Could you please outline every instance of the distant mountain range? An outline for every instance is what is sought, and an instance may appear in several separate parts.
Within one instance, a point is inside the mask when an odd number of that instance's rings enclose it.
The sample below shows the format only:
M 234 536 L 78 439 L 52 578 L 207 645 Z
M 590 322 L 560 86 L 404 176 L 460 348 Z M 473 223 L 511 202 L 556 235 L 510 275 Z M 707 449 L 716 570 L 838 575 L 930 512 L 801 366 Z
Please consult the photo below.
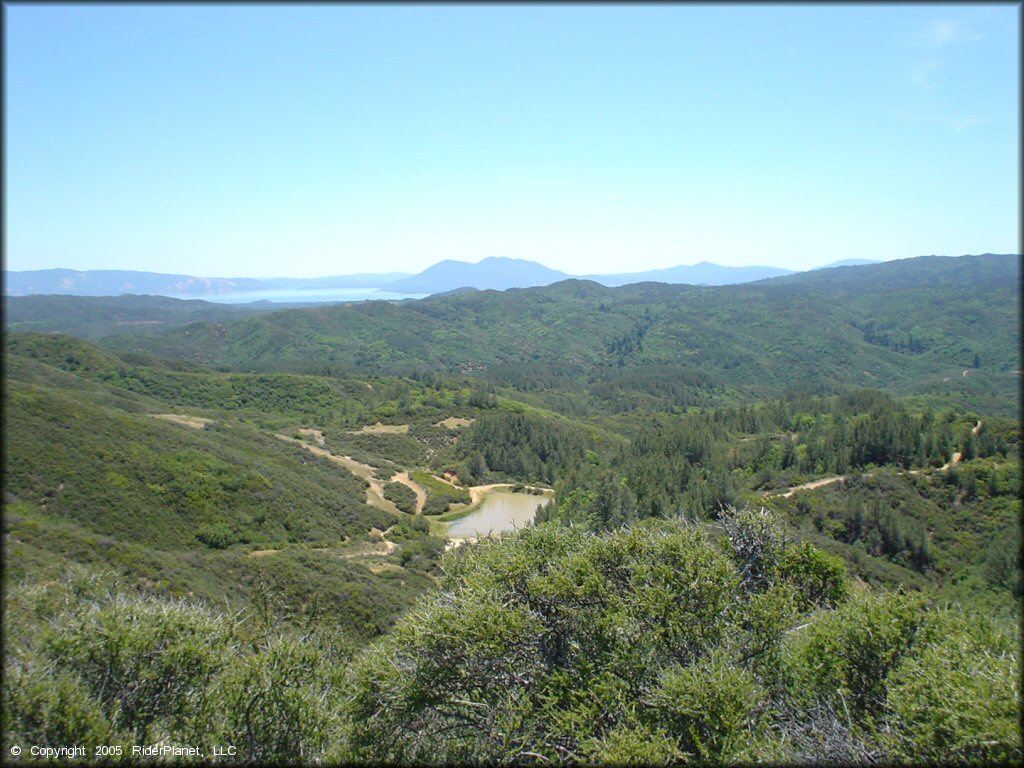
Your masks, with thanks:
M 694 265 L 622 274 L 571 275 L 532 261 L 501 257 L 488 257 L 477 263 L 445 260 L 417 274 L 400 273 L 362 274 L 309 278 L 212 278 L 138 271 L 53 269 L 25 271 L 5 271 L 5 295 L 12 296 L 47 294 L 90 296 L 104 296 L 128 294 L 148 294 L 184 298 L 215 298 L 246 292 L 285 290 L 373 289 L 402 294 L 433 294 L 468 288 L 501 290 L 545 286 L 566 279 L 578 277 L 612 287 L 643 282 L 716 286 L 744 283 L 794 274 L 792 270 L 766 266 L 732 267 L 703 262 Z M 816 269 L 877 263 L 865 259 L 847 259 Z
M 589 275 L 584 277 L 608 287 L 613 287 L 642 282 L 660 282 L 672 284 L 707 285 L 724 285 L 750 282 L 792 274 L 793 270 L 764 266 L 732 267 L 718 265 L 708 262 L 701 262 L 692 266 L 681 266 L 644 272 L 609 275 Z
M 475 264 L 461 261 L 445 260 L 415 275 L 388 283 L 387 289 L 394 292 L 435 294 L 465 287 L 500 290 L 545 286 L 573 276 L 532 261 L 500 257 L 489 257 Z
M 816 268 L 810 271 L 840 267 L 853 266 L 861 266 L 880 263 L 882 263 L 878 260 L 853 258 L 836 261 Z
M 409 273 L 362 274 L 313 278 L 212 278 L 141 271 L 115 270 L 95 270 L 48 269 L 25 271 L 5 271 L 5 295 L 20 296 L 38 294 L 56 294 L 86 296 L 102 296 L 128 294 L 148 294 L 175 297 L 212 297 L 241 292 L 277 290 L 348 288 L 373 288 L 385 285 L 397 279 L 410 277 Z

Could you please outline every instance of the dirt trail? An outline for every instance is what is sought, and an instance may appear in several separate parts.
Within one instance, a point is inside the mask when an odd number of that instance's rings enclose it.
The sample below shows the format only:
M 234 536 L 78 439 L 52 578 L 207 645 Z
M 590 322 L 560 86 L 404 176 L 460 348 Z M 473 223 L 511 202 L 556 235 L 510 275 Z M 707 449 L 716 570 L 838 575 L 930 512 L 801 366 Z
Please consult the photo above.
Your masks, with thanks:
M 472 505 L 478 504 L 489 492 L 499 488 L 509 488 L 512 486 L 507 483 L 497 483 L 495 484 L 473 486 L 469 488 Z
M 457 489 L 462 488 L 462 486 L 456 483 L 452 478 L 457 476 L 452 475 L 448 474 L 443 475 L 431 474 L 431 477 L 436 480 Z
M 464 544 L 469 543 L 474 544 L 478 542 L 478 539 L 474 537 L 465 538 L 451 537 L 446 540 L 445 547 L 446 552 L 463 545 Z
M 763 495 L 766 497 L 777 497 L 788 498 L 798 491 L 812 489 L 838 482 L 843 482 L 849 477 L 846 475 L 837 475 L 813 481 L 796 486 L 791 487 L 782 492 L 768 492 Z
M 410 479 L 408 471 L 404 471 L 395 475 L 390 479 L 394 482 L 398 482 L 410 488 L 416 495 L 416 499 L 415 514 L 421 514 L 427 499 L 427 494 L 424 488 Z
M 322 431 L 312 428 L 300 428 L 296 431 L 301 434 L 312 436 L 317 444 L 322 447 L 325 445 L 325 439 Z
M 793 495 L 796 491 L 816 488 L 848 479 L 848 475 L 840 475 L 821 479 L 788 488 L 783 492 L 765 492 L 763 497 L 778 497 L 787 498 Z M 962 452 L 953 452 L 949 460 L 936 471 L 944 472 L 954 465 L 961 462 L 963 458 Z M 976 435 L 984 424 L 980 419 L 971 430 Z M 908 470 L 909 475 L 918 475 L 931 470 L 925 469 Z
M 954 465 L 961 462 L 963 459 L 963 453 L 958 451 L 952 454 L 950 460 L 943 465 L 938 471 L 945 471 Z M 979 419 L 976 424 L 972 429 L 973 434 L 977 435 L 983 426 L 983 422 Z
M 401 511 L 383 495 L 383 482 L 373 476 L 374 467 L 358 462 L 347 456 L 338 456 L 323 448 L 280 434 L 274 434 L 277 438 L 302 447 L 314 454 L 325 458 L 344 467 L 358 477 L 368 482 L 369 486 L 366 493 L 366 503 L 376 508 L 398 515 L 402 515 Z
M 339 558 L 344 559 L 379 556 L 386 556 L 395 550 L 397 546 L 394 542 L 385 539 L 379 542 L 371 543 L 366 544 L 360 551 L 338 553 L 335 555 Z M 332 552 L 332 548 L 314 548 L 313 551 L 329 553 Z
M 386 539 L 376 542 L 367 542 L 355 551 L 347 552 L 336 552 L 336 548 L 328 547 L 313 547 L 311 551 L 326 553 L 334 553 L 339 558 L 345 559 L 381 556 L 386 556 L 392 553 L 397 547 L 395 543 Z M 249 551 L 249 556 L 257 558 L 275 555 L 283 551 L 283 549 L 266 549 Z
M 943 471 L 947 470 L 952 466 L 962 461 L 962 452 L 954 452 L 951 457 L 951 459 L 940 468 L 939 471 Z

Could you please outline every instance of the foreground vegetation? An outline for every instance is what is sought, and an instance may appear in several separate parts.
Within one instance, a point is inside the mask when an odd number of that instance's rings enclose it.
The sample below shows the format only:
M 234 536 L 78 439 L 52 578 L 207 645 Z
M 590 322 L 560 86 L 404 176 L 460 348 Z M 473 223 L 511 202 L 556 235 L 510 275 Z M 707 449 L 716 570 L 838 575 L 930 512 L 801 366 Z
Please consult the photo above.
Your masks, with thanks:
M 841 561 L 810 546 L 790 543 L 771 513 L 728 509 L 710 532 L 682 521 L 661 521 L 598 535 L 551 525 L 525 530 L 509 540 L 464 549 L 446 557 L 441 589 L 400 620 L 393 634 L 351 658 L 330 633 L 281 631 L 255 612 L 225 615 L 201 606 L 125 594 L 79 572 L 63 582 L 11 588 L 4 609 L 10 625 L 4 684 L 4 745 L 84 742 L 108 744 L 237 744 L 243 759 L 407 763 L 754 761 L 907 762 L 1013 761 L 1021 758 L 1018 644 L 1012 624 L 929 605 L 926 596 L 853 590 Z

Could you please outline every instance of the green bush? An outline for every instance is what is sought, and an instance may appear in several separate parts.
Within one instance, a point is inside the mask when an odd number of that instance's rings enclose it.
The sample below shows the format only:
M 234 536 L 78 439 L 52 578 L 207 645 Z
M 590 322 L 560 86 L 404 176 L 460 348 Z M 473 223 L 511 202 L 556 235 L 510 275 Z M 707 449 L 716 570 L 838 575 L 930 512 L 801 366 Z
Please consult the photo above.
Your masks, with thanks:
M 125 731 L 141 742 L 157 735 L 149 729 L 159 719 L 172 731 L 197 739 L 208 730 L 207 711 L 211 682 L 227 662 L 226 652 L 231 629 L 231 619 L 214 615 L 192 605 L 149 598 L 118 597 L 105 604 L 92 604 L 79 612 L 66 615 L 59 624 L 46 632 L 40 641 L 44 652 L 62 672 L 75 675 L 92 699 L 100 705 L 116 729 Z
M 609 765 L 636 765 L 647 766 L 679 764 L 686 757 L 680 750 L 676 739 L 668 733 L 652 731 L 642 726 L 636 727 L 619 727 L 608 732 L 603 737 L 586 742 L 583 750 L 586 764 Z
M 336 703 L 332 699 L 335 689 L 331 670 L 324 662 L 323 654 L 314 645 L 299 638 L 279 636 L 261 643 L 255 652 L 237 657 L 217 681 L 213 695 L 216 708 L 216 720 L 207 738 L 216 734 L 223 743 L 236 744 L 241 755 L 250 762 L 311 763 L 322 755 L 335 724 Z
M 730 763 L 743 759 L 754 744 L 766 740 L 768 722 L 760 706 L 766 697 L 766 693 L 752 673 L 735 664 L 734 660 L 723 654 L 711 654 L 693 665 L 674 669 L 667 673 L 650 698 L 657 712 L 656 718 L 666 731 L 675 735 L 681 747 L 691 756 L 707 761 Z
M 886 701 L 892 729 L 891 743 L 895 754 L 904 759 L 947 763 L 980 762 L 989 764 L 1018 762 L 1022 759 L 1019 647 L 1010 632 L 1001 630 L 984 617 L 967 618 L 947 611 L 932 615 L 927 634 L 933 639 L 918 652 L 904 659 L 891 673 Z
M 662 670 L 696 662 L 724 638 L 739 580 L 735 568 L 694 529 L 676 524 L 655 525 L 598 536 L 550 525 L 526 529 L 500 542 L 467 547 L 445 560 L 444 591 L 401 620 L 393 635 L 358 659 L 350 676 L 345 711 L 348 759 L 393 762 L 447 762 L 524 760 L 532 754 L 556 761 L 583 754 L 644 757 L 624 732 L 640 725 L 638 702 L 660 687 Z M 680 743 L 661 743 L 654 751 L 663 756 L 682 754 Z
M 789 545 L 783 551 L 777 567 L 778 574 L 781 579 L 795 586 L 800 599 L 800 609 L 807 610 L 818 607 L 832 608 L 836 606 L 848 596 L 849 584 L 845 565 L 841 558 L 827 553 L 806 542 L 800 545 Z
M 389 482 L 384 484 L 383 489 L 383 493 L 384 497 L 396 505 L 398 509 L 408 514 L 414 514 L 416 510 L 417 497 L 415 492 L 407 486 L 398 482 Z
M 218 523 L 206 524 L 200 526 L 197 532 L 196 537 L 200 542 L 212 549 L 225 549 L 238 541 L 238 537 L 234 534 L 226 524 L 219 522 Z
M 815 621 L 788 636 L 783 657 L 783 666 L 791 698 L 810 708 L 820 700 L 827 702 L 838 711 L 848 710 L 853 718 L 860 721 L 870 720 L 884 706 L 886 679 L 913 641 L 914 635 L 924 616 L 924 597 L 916 595 L 860 593 L 834 611 L 817 615 Z
M 39 660 L 27 663 L 9 664 L 4 669 L 3 702 L 3 752 L 8 753 L 12 745 L 30 744 L 42 747 L 55 747 L 76 743 L 111 744 L 122 740 L 120 734 L 116 735 L 100 703 L 93 698 L 80 678 L 72 674 L 50 668 Z

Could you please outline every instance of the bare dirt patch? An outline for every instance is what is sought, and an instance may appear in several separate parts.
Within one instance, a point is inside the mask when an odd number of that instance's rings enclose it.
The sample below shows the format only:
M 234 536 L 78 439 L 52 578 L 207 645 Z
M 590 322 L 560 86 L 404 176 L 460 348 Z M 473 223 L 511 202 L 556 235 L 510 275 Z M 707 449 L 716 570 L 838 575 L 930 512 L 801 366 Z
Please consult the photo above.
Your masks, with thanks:
M 212 419 L 176 414 L 150 414 L 154 417 L 196 429 L 202 429 L 208 424 L 214 423 Z
M 458 417 L 450 417 L 436 423 L 434 426 L 439 427 L 443 426 L 452 429 L 456 429 L 468 426 L 474 423 L 475 419 L 471 419 Z
M 401 566 L 393 563 L 383 563 L 385 564 L 373 565 L 366 565 L 367 570 L 376 575 L 387 572 L 400 572 L 404 570 Z
M 360 430 L 350 431 L 349 434 L 403 434 L 409 431 L 409 424 L 399 425 L 385 425 L 381 422 L 377 422 L 375 425 L 363 426 Z
M 265 550 L 255 550 L 250 552 L 249 555 L 251 557 L 262 557 L 267 556 L 274 555 L 280 552 L 280 550 L 274 549 L 267 549 Z
M 321 447 L 325 445 L 324 433 L 322 431 L 312 428 L 299 428 L 297 432 L 304 435 L 312 436 L 316 443 Z
M 338 556 L 346 559 L 351 558 L 381 556 L 386 556 L 395 550 L 397 546 L 395 543 L 387 540 L 382 540 L 378 542 L 365 543 L 358 550 L 351 552 L 339 553 Z

